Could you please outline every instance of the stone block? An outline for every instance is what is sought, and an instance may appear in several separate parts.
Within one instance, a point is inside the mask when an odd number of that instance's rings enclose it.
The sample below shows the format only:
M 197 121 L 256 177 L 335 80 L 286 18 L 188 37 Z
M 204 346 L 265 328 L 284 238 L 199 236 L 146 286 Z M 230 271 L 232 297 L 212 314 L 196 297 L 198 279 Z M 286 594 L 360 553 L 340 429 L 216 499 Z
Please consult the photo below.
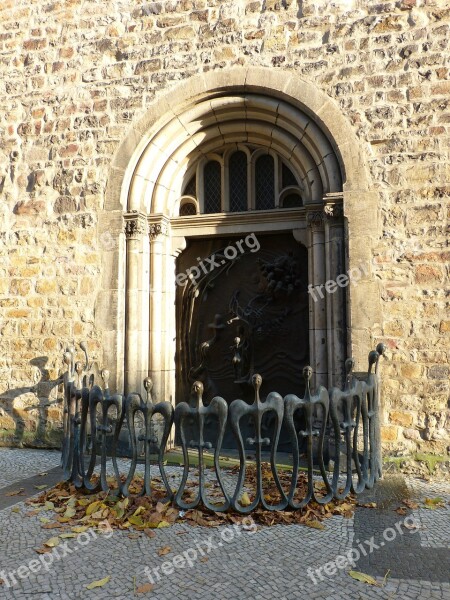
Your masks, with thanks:
M 395 442 L 398 438 L 398 427 L 396 426 L 381 426 L 381 441 L 384 442 Z
M 444 272 L 442 267 L 429 265 L 418 265 L 415 269 L 415 280 L 417 284 L 440 284 L 443 280 L 444 276 Z
M 390 411 L 389 415 L 389 419 L 391 423 L 405 427 L 410 427 L 413 422 L 413 415 L 409 413 L 397 411 Z
M 440 323 L 440 330 L 439 328 L 440 333 L 449 333 L 450 331 L 450 320 L 442 320 Z
M 45 296 L 47 295 L 56 293 L 57 289 L 57 284 L 55 279 L 39 279 L 36 284 L 36 292 Z
M 448 379 L 449 375 L 449 367 L 446 365 L 433 365 L 435 366 L 431 366 L 428 370 L 428 378 L 431 379 Z

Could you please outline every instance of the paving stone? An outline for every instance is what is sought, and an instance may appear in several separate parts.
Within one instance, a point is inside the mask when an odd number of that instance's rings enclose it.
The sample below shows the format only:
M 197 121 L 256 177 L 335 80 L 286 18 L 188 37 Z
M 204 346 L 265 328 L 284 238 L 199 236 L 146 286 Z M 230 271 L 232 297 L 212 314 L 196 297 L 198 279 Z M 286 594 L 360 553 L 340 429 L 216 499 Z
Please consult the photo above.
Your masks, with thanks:
M 322 531 L 298 525 L 264 527 L 253 533 L 228 527 L 209 529 L 179 523 L 170 528 L 156 530 L 155 539 L 142 534 L 135 540 L 129 538 L 127 532 L 117 530 L 109 539 L 99 536 L 83 547 L 77 545 L 77 540 L 69 540 L 70 555 L 55 561 L 48 572 L 43 569 L 11 587 L 2 586 L 1 600 L 60 600 L 132 598 L 134 587 L 149 582 L 149 574 L 155 585 L 151 596 L 160 600 L 222 600 L 315 599 L 319 600 L 430 599 L 450 600 L 448 539 L 443 536 L 440 528 L 448 526 L 448 509 L 413 511 L 413 516 L 428 529 L 414 533 L 397 531 L 396 539 L 357 561 L 356 569 L 375 576 L 381 587 L 373 587 L 354 580 L 348 574 L 349 568 L 339 569 L 334 575 L 326 576 L 322 566 L 374 536 L 375 541 L 381 539 L 386 528 L 405 518 L 393 511 L 403 492 L 413 499 L 440 495 L 448 501 L 449 491 L 445 485 L 432 486 L 409 480 L 387 481 L 371 492 L 371 497 L 379 496 L 381 509 L 357 508 L 353 519 L 334 516 L 326 521 L 326 529 Z M 0 570 L 7 574 L 39 557 L 34 550 L 51 536 L 51 531 L 42 530 L 38 517 L 26 517 L 8 508 L 0 511 Z M 175 566 L 172 574 L 164 574 L 161 569 L 163 564 L 186 552 L 194 558 L 182 568 Z M 20 456 L 25 450 L 17 450 L 8 455 L 12 463 L 15 452 L 27 475 L 33 474 L 33 453 Z M 105 587 L 87 592 L 86 585 L 107 575 L 111 575 L 111 580 Z M 36 457 L 35 473 L 42 469 L 43 458 L 40 450 Z M 169 545 L 172 551 L 164 557 L 158 556 L 158 549 Z M 383 577 L 390 567 L 391 573 L 383 587 Z M 55 460 L 55 454 L 49 453 L 47 465 Z M 322 578 L 314 571 L 321 567 Z M 23 502 L 18 507 L 25 512 Z

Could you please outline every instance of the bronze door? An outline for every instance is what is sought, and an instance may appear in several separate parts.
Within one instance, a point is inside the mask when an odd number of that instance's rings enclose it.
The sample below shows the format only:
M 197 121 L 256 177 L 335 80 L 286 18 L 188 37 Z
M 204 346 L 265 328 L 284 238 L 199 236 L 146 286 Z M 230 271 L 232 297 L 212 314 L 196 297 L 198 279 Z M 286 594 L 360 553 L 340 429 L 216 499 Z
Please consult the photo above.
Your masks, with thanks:
M 303 394 L 302 368 L 309 362 L 308 296 L 307 250 L 295 241 L 291 232 L 273 234 L 256 234 L 196 239 L 189 239 L 187 249 L 178 257 L 176 302 L 177 326 L 177 350 L 176 361 L 177 385 L 176 402 L 189 401 L 192 383 L 197 379 L 204 384 L 204 400 L 206 404 L 216 395 L 222 396 L 229 404 L 237 397 L 251 403 L 255 396 L 250 384 L 252 375 L 259 372 L 262 376 L 261 400 L 270 392 L 276 391 L 283 396 L 289 393 Z M 227 432 L 223 447 L 235 447 L 231 433 Z M 209 436 L 214 439 L 214 422 L 209 427 Z M 286 445 L 282 434 L 280 450 Z M 269 438 L 271 426 L 267 423 Z

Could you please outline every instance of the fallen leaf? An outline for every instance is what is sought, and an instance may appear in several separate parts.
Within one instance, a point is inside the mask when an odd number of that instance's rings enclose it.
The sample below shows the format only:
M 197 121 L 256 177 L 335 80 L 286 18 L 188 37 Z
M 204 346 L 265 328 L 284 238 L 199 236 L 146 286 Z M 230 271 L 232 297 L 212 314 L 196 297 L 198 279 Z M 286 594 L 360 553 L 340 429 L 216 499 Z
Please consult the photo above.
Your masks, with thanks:
M 201 558 L 200 557 L 200 562 L 204 562 L 202 563 L 208 562 L 209 558 L 210 557 L 205 556 Z
M 140 528 L 145 528 L 145 525 L 141 517 L 132 515 L 132 516 L 129 517 L 128 521 L 134 526 Z
M 95 588 L 102 587 L 107 584 L 110 580 L 110 576 L 108 576 L 103 579 L 94 581 L 86 586 L 87 587 L 85 588 L 90 590 Z
M 63 518 L 67 519 L 71 519 L 72 518 L 76 515 L 76 511 L 75 508 L 69 507 L 68 507 L 65 512 L 63 516 Z
M 165 504 L 161 502 L 158 502 L 155 509 L 157 513 L 163 513 L 167 507 L 168 505 L 168 503 Z
M 46 484 L 42 485 L 35 485 L 34 488 L 38 490 L 42 490 L 48 487 L 48 485 Z
M 51 548 L 58 546 L 60 544 L 60 540 L 59 537 L 52 537 L 46 542 L 44 542 L 44 545 Z
M 309 527 L 317 529 L 324 530 L 325 528 L 325 527 L 320 521 L 316 520 L 312 520 L 310 521 L 306 521 L 304 524 Z
M 440 508 L 445 506 L 444 500 L 440 497 L 435 497 L 437 498 L 425 498 L 425 506 L 423 507 L 434 510 L 436 508 Z
M 87 526 L 75 526 L 71 528 L 71 531 L 78 534 L 78 533 L 82 533 L 88 530 L 90 528 Z
M 15 513 L 20 513 L 20 508 L 18 507 L 14 507 L 10 510 Z
M 369 575 L 356 571 L 351 570 L 348 574 L 354 579 L 367 584 L 378 586 L 378 584 L 374 578 Z
M 20 488 L 19 490 L 11 491 L 6 493 L 5 496 L 9 496 L 10 497 L 20 495 L 24 495 L 24 488 Z
M 150 583 L 147 583 L 141 586 L 136 589 L 136 593 L 140 594 L 149 592 L 153 590 L 154 589 L 154 585 Z
M 144 532 L 147 537 L 152 538 L 156 537 L 156 533 L 153 530 L 149 529 L 143 529 Z
M 240 500 L 240 504 L 244 507 L 248 506 L 252 503 L 251 502 L 250 498 L 247 492 L 244 492 L 241 497 Z
M 98 510 L 102 503 L 101 501 L 95 501 L 88 506 L 86 510 L 86 515 L 88 516 L 92 514 Z
M 166 546 L 158 550 L 158 552 L 157 552 L 159 556 L 163 556 L 171 552 L 171 548 L 170 546 Z
M 64 527 L 59 523 L 51 522 L 43 525 L 42 524 L 42 529 L 53 529 L 60 528 Z

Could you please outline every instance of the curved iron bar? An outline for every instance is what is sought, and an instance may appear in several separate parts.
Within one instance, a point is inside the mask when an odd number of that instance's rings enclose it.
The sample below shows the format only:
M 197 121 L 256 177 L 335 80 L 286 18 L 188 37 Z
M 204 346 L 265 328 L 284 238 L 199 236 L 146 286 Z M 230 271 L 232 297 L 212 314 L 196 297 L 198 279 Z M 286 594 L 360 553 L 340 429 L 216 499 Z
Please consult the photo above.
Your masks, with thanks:
M 288 496 L 289 506 L 295 509 L 303 508 L 312 498 L 321 504 L 325 504 L 333 498 L 333 491 L 327 476 L 323 458 L 323 448 L 329 409 L 329 398 L 327 390 L 320 385 L 316 394 L 312 396 L 310 388 L 310 382 L 313 372 L 311 366 L 307 366 L 302 370 L 305 381 L 305 394 L 303 400 L 293 394 L 287 395 L 284 400 L 285 406 L 285 422 L 291 438 L 293 461 L 292 480 Z M 307 441 L 308 488 L 305 496 L 298 504 L 294 499 L 298 481 L 299 461 L 299 451 L 298 436 L 305 437 Z M 313 440 L 316 436 L 318 440 L 318 458 L 320 471 L 327 491 L 326 495 L 322 497 L 317 496 L 314 490 L 313 467 Z M 306 428 L 297 433 L 295 428 L 294 415 L 297 410 L 301 410 L 306 422 Z M 322 413 L 322 421 L 320 429 L 314 429 L 315 406 L 320 406 Z
M 335 451 L 332 487 L 335 498 L 344 499 L 354 488 L 352 472 L 352 459 L 359 468 L 359 460 L 356 452 L 358 427 L 361 415 L 363 413 L 363 424 L 365 412 L 362 407 L 363 399 L 363 383 L 353 376 L 354 359 L 350 358 L 345 361 L 346 379 L 344 389 L 332 388 L 330 395 L 330 413 L 334 434 Z M 346 481 L 343 491 L 339 493 L 339 478 L 341 471 L 340 465 L 341 451 L 341 436 L 344 436 L 346 461 Z M 358 489 L 363 478 L 360 469 L 358 475 Z
M 218 395 L 205 407 L 203 403 L 203 384 L 196 380 L 192 389 L 195 396 L 195 406 L 191 407 L 184 401 L 175 408 L 168 402 L 153 404 L 151 396 L 152 382 L 148 377 L 143 383 L 148 395 L 146 401 L 138 394 L 129 394 L 126 399 L 120 395 L 110 395 L 107 370 L 101 373 L 105 389 L 93 384 L 93 375 L 83 378 L 83 373 L 89 366 L 86 344 L 80 344 L 85 356 L 85 365 L 75 361 L 75 348 L 69 348 L 62 357 L 68 369 L 64 376 L 64 436 L 61 462 L 65 479 L 88 492 L 111 491 L 107 480 L 108 438 L 112 436 L 111 455 L 117 487 L 115 494 L 128 497 L 138 461 L 138 442 L 144 442 L 145 466 L 144 483 L 139 495 L 151 495 L 151 445 L 158 447 L 158 466 L 169 500 L 173 499 L 180 509 L 192 509 L 201 503 L 211 510 L 222 513 L 230 508 L 247 515 L 260 504 L 267 510 L 300 509 L 313 500 L 324 505 L 333 498 L 343 499 L 351 492 L 358 494 L 366 488 L 371 488 L 382 474 L 379 417 L 379 389 L 378 370 L 379 360 L 386 350 L 385 344 L 378 344 L 376 351 L 370 351 L 368 373 L 359 379 L 353 374 L 354 360 L 349 358 L 345 363 L 346 377 L 344 389 L 332 388 L 329 392 L 321 385 L 313 395 L 310 386 L 312 368 L 304 368 L 305 393 L 302 399 L 290 393 L 284 399 L 276 392 L 271 392 L 263 402 L 260 398 L 261 375 L 252 375 L 255 398 L 251 406 L 239 398 L 229 404 Z M 205 422 L 209 415 L 218 418 L 219 429 L 214 451 L 214 471 L 225 501 L 220 506 L 207 499 L 204 450 L 213 448 L 213 444 L 205 440 Z M 228 422 L 236 440 L 239 456 L 239 469 L 236 486 L 232 495 L 225 490 L 219 459 L 225 432 Z M 177 490 L 171 490 L 163 463 L 165 450 L 174 421 L 181 440 L 184 462 L 182 478 Z M 245 441 L 256 449 L 256 494 L 248 506 L 241 504 L 247 466 L 241 421 L 246 416 L 253 418 L 255 435 Z M 276 463 L 276 453 L 283 422 L 291 439 L 293 466 L 289 492 L 284 491 L 279 478 Z M 127 419 L 132 460 L 125 482 L 121 482 L 116 453 L 125 418 Z M 277 504 L 268 504 L 264 496 L 262 446 L 270 446 L 270 469 L 281 499 Z M 197 495 L 193 501 L 185 502 L 182 498 L 189 474 L 189 448 L 196 448 L 198 453 L 199 478 Z M 295 497 L 298 485 L 299 465 L 299 435 L 307 440 L 307 493 L 299 502 Z M 334 467 L 330 483 L 324 460 L 324 445 L 328 421 L 331 425 L 330 437 L 334 443 Z M 268 412 L 275 416 L 272 440 L 263 436 L 262 419 Z M 165 422 L 160 440 L 152 432 L 152 417 L 158 413 Z M 319 469 L 326 491 L 323 497 L 314 492 L 315 467 Z M 341 457 L 342 444 L 346 453 L 345 483 L 340 491 Z M 92 480 L 97 461 L 97 447 L 101 445 L 100 478 L 96 484 Z M 196 439 L 187 441 L 187 419 L 194 419 Z M 138 412 L 142 414 L 144 422 L 143 434 L 136 433 L 135 417 Z M 294 418 L 298 411 L 304 419 L 306 427 L 297 433 Z M 321 425 L 315 425 L 315 414 L 321 414 Z M 91 445 L 87 453 L 87 440 L 90 435 Z
M 248 514 L 260 504 L 267 510 L 282 510 L 288 505 L 288 500 L 279 480 L 276 464 L 276 453 L 283 420 L 284 410 L 283 398 L 276 392 L 271 392 L 263 403 L 260 399 L 259 391 L 262 383 L 262 376 L 256 373 L 252 378 L 255 395 L 254 403 L 250 405 L 239 399 L 232 401 L 229 411 L 231 419 L 230 425 L 237 441 L 240 463 L 240 467 L 237 485 L 231 503 L 233 509 L 243 514 Z M 255 446 L 256 454 L 256 481 L 257 487 L 254 500 L 247 506 L 242 506 L 239 502 L 242 496 L 246 470 L 246 459 L 243 440 L 239 420 L 248 415 L 254 418 L 255 437 L 246 440 L 249 445 Z M 268 504 L 265 499 L 262 483 L 262 458 L 261 453 L 263 445 L 270 446 L 270 462 L 272 474 L 276 485 L 282 499 L 277 505 Z M 268 412 L 273 412 L 275 416 L 274 436 L 272 440 L 268 438 L 262 438 L 262 417 Z
M 381 469 L 381 458 L 378 453 L 377 435 L 379 430 L 378 421 L 379 414 L 378 401 L 378 391 L 377 378 L 376 374 L 372 372 L 372 368 L 376 370 L 380 356 L 379 352 L 377 350 L 369 352 L 369 364 L 367 377 L 365 383 L 365 397 L 367 404 L 368 430 L 366 435 L 369 448 L 369 471 L 366 483 L 366 488 L 372 489 L 379 476 Z
M 122 496 L 129 496 L 129 488 L 134 476 L 138 460 L 138 442 L 144 442 L 144 457 L 145 466 L 143 487 L 139 495 L 151 495 L 151 454 L 150 450 L 152 445 L 158 446 L 158 465 L 162 480 L 167 492 L 167 500 L 172 500 L 173 494 L 163 465 L 164 453 L 173 423 L 174 415 L 173 406 L 168 402 L 161 402 L 154 405 L 151 396 L 151 391 L 153 384 L 150 378 L 146 378 L 144 385 L 148 396 L 146 401 L 138 394 L 129 394 L 125 403 L 125 412 L 128 424 L 132 455 L 132 460 L 129 472 L 125 482 L 121 487 Z M 160 413 L 164 422 L 164 428 L 160 443 L 158 444 L 158 438 L 152 432 L 152 416 Z M 136 434 L 135 417 L 138 412 L 142 414 L 144 421 L 144 433 L 138 436 Z
M 185 402 L 178 404 L 175 410 L 175 424 L 180 434 L 181 443 L 183 452 L 184 466 L 182 478 L 179 488 L 175 496 L 175 500 L 178 506 L 183 509 L 195 508 L 201 501 L 209 509 L 218 512 L 225 512 L 230 507 L 230 499 L 225 489 L 222 478 L 219 459 L 227 421 L 228 405 L 224 399 L 217 396 L 213 398 L 208 406 L 204 406 L 203 401 L 204 385 L 197 380 L 192 387 L 192 391 L 195 396 L 195 407 L 191 407 Z M 218 417 L 219 431 L 215 446 L 214 459 L 215 474 L 225 500 L 223 504 L 216 505 L 209 502 L 205 488 L 204 456 L 203 455 L 204 449 L 212 449 L 212 442 L 205 442 L 204 435 L 205 418 L 211 415 Z M 188 447 L 197 449 L 198 453 L 199 489 L 196 498 L 191 502 L 185 502 L 182 498 L 189 474 L 190 465 Z M 196 425 L 197 440 L 190 440 L 188 444 L 186 440 L 185 422 L 189 417 L 193 417 Z

